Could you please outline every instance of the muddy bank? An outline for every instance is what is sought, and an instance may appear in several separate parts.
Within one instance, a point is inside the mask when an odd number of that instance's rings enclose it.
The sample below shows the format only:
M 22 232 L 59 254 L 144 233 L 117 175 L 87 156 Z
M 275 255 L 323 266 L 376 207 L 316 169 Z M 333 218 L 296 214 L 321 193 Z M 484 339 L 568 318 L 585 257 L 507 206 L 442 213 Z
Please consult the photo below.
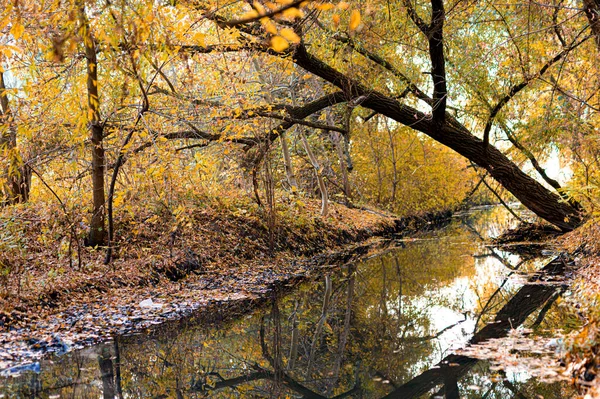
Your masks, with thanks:
M 268 300 L 274 291 L 289 289 L 327 267 L 342 265 L 381 248 L 387 238 L 437 226 L 449 220 L 450 213 L 399 219 L 335 205 L 329 218 L 302 215 L 308 220 L 281 223 L 273 240 L 269 246 L 269 231 L 258 219 L 248 216 L 201 213 L 193 216 L 192 222 L 172 232 L 161 226 L 154 225 L 146 233 L 153 232 L 153 236 L 138 234 L 137 241 L 120 243 L 120 256 L 113 265 L 105 266 L 100 263 L 102 252 L 88 251 L 83 270 L 71 270 L 55 278 L 52 284 L 41 284 L 4 299 L 0 335 L 0 367 L 4 369 L 38 358 L 48 353 L 62 353 L 107 339 L 116 334 L 129 334 L 147 329 L 166 321 L 180 320 L 192 316 L 201 319 L 220 318 L 237 315 Z M 42 277 L 43 273 L 33 270 L 30 275 Z

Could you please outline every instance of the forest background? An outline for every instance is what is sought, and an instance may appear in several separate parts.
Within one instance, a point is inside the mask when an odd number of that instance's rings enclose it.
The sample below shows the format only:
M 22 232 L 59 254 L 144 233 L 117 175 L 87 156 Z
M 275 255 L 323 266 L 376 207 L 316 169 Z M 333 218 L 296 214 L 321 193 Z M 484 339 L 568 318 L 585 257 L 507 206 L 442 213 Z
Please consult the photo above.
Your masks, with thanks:
M 90 276 L 140 274 L 139 283 L 155 270 L 168 268 L 180 260 L 221 263 L 293 247 L 301 253 L 330 232 L 330 243 L 338 239 L 333 230 L 373 228 L 373 214 L 424 215 L 456 208 L 462 204 L 518 200 L 538 216 L 565 232 L 596 216 L 600 197 L 598 189 L 600 9 L 599 0 L 526 2 L 482 1 L 301 1 L 57 0 L 3 0 L 0 17 L 0 179 L 1 192 L 0 269 L 3 309 L 7 316 L 20 301 L 32 302 L 66 287 L 79 287 Z M 200 242 L 214 232 L 222 258 L 207 252 Z M 350 211 L 336 203 L 370 211 Z

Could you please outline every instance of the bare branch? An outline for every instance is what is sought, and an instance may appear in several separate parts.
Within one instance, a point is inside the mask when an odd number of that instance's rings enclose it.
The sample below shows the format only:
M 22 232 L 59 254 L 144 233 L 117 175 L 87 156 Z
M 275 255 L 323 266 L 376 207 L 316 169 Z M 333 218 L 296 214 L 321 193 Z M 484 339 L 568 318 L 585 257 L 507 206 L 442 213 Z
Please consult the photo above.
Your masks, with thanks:
M 529 85 L 533 81 L 541 76 L 554 64 L 559 61 L 571 51 L 578 47 L 589 39 L 593 35 L 589 35 L 579 41 L 564 49 L 544 64 L 537 73 L 527 78 L 520 83 L 512 86 L 508 93 L 493 107 L 484 129 L 483 140 L 483 144 L 486 149 L 489 145 L 489 136 L 494 120 L 497 115 L 508 102 L 521 91 Z
M 558 22 L 558 14 L 560 10 L 560 6 L 561 6 L 564 0 L 559 0 L 558 5 L 554 10 L 553 13 L 552 18 L 554 31 L 558 39 L 562 46 L 563 47 L 567 47 L 567 44 L 564 38 L 562 30 L 560 25 Z
M 348 36 L 337 33 L 331 36 L 339 42 L 346 44 L 355 51 L 389 71 L 407 85 L 407 88 L 419 99 L 430 105 L 434 103 L 432 98 L 421 90 L 404 74 L 388 61 L 379 55 L 372 52 Z

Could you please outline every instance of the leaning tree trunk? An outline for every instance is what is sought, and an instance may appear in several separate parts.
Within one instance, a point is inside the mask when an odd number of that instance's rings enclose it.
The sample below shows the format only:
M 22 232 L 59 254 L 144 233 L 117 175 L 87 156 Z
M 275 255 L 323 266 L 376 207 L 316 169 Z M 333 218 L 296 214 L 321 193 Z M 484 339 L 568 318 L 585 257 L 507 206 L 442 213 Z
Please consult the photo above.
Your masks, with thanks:
M 487 145 L 451 116 L 447 114 L 443 123 L 436 123 L 430 115 L 403 104 L 393 98 L 366 87 L 309 54 L 304 46 L 298 45 L 294 53 L 294 59 L 296 64 L 342 89 L 350 100 L 423 133 L 467 158 L 487 170 L 489 174 L 501 184 L 523 204 L 537 215 L 565 231 L 570 231 L 581 223 L 582 219 L 579 211 L 524 172 L 494 146 Z
M 487 170 L 489 174 L 511 193 L 526 207 L 537 215 L 565 231 L 570 231 L 581 222 L 581 217 L 578 211 L 559 196 L 525 173 L 514 163 L 496 148 L 490 145 L 484 147 L 483 141 L 469 132 L 466 128 L 455 122 L 451 124 L 447 123 L 442 126 L 437 126 L 427 121 L 425 115 L 417 115 L 418 120 L 421 120 L 416 128 L 435 140 L 448 147 Z M 391 104 L 389 99 L 379 93 L 375 93 L 362 104 L 399 122 L 415 118 L 415 114 L 407 115 L 405 109 L 395 101 Z

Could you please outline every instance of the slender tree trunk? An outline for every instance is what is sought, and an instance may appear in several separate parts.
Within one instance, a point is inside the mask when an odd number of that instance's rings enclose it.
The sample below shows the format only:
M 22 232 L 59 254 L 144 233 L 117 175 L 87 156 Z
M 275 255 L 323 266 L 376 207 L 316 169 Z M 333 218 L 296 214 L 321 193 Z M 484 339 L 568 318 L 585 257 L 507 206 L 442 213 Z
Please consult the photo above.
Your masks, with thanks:
M 4 77 L 4 73 L 0 71 L 0 154 L 6 155 L 7 161 L 7 169 L 5 170 L 6 182 L 5 187 L 2 188 L 3 195 L 0 199 L 0 203 L 6 205 L 11 204 L 28 202 L 31 183 L 31 169 L 26 165 L 24 165 L 20 154 L 17 148 L 17 132 L 6 89 Z
M 377 174 L 377 201 L 376 199 L 377 204 L 381 205 L 382 201 L 383 183 L 383 176 L 382 171 L 381 158 L 378 153 L 373 142 L 374 138 L 370 136 L 369 140 L 369 144 L 373 157 L 373 161 L 375 165 Z
M 390 152 L 392 167 L 392 192 L 391 196 L 392 210 L 395 204 L 398 182 L 397 159 L 396 155 L 396 151 L 394 139 L 394 135 L 387 121 L 385 123 L 388 134 L 390 148 Z
M 279 137 L 280 139 L 284 161 L 284 166 L 288 183 L 292 192 L 295 193 L 298 191 L 298 186 L 296 178 L 293 167 L 293 165 L 288 145 L 286 139 L 284 131 Z
M 312 369 L 315 354 L 318 343 L 320 340 L 323 327 L 327 318 L 328 313 L 330 304 L 331 297 L 333 292 L 332 283 L 330 275 L 325 275 L 325 289 L 322 310 L 322 312 L 317 325 L 315 331 L 311 345 L 310 350 L 307 368 L 307 375 L 310 376 Z
M 295 302 L 294 311 L 291 323 L 292 329 L 290 348 L 287 369 L 289 372 L 295 368 L 295 364 L 297 357 L 298 352 L 299 336 L 299 329 L 298 327 L 299 323 L 297 319 L 298 305 L 297 299 Z
M 103 397 L 105 399 L 114 399 L 116 395 L 114 372 L 113 368 L 113 364 L 110 351 L 108 348 L 103 348 L 100 353 L 98 357 L 99 366 L 101 374 Z
M 285 136 L 285 132 L 282 132 L 279 136 L 280 141 L 284 160 L 284 166 L 288 183 L 292 192 L 295 193 L 298 191 L 298 187 L 296 178 L 294 173 L 292 160 L 290 155 L 289 148 Z M 263 89 L 265 93 L 265 98 L 269 103 L 273 103 L 273 97 L 270 90 L 266 87 L 267 83 L 262 70 L 256 58 L 253 61 L 254 66 L 259 76 L 259 78 L 264 87 Z
M 344 150 L 344 138 L 342 134 L 338 132 L 331 132 L 331 139 L 335 147 L 337 153 L 339 164 L 340 169 L 342 177 L 342 185 L 343 193 L 347 201 L 350 201 L 351 197 L 351 193 L 349 180 L 348 167 L 346 164 Z
M 342 364 L 346 350 L 347 341 L 350 334 L 350 327 L 352 315 L 352 306 L 354 298 L 355 272 L 355 266 L 350 265 L 348 269 L 349 278 L 348 280 L 346 302 L 346 308 L 343 327 L 339 340 L 338 349 L 332 373 L 331 381 L 328 390 L 328 395 L 330 395 L 338 380 Z
M 402 291 L 403 285 L 403 281 L 401 268 L 397 257 L 395 255 L 394 257 L 394 261 L 398 278 L 399 287 L 398 290 L 398 302 L 397 319 L 399 323 L 402 317 L 402 310 L 403 310 L 402 306 L 403 290 Z
M 300 135 L 303 146 L 315 171 L 318 182 L 321 195 L 321 203 L 322 201 L 321 214 L 323 216 L 327 216 L 328 212 L 328 194 L 326 186 L 324 181 L 319 163 L 311 149 L 309 144 L 303 131 L 300 129 Z
M 123 397 L 121 378 L 121 366 L 119 341 L 116 337 L 114 341 L 115 361 L 115 383 L 117 395 L 117 399 L 122 399 Z
M 351 196 L 348 173 L 352 170 L 352 163 L 347 144 L 349 142 L 352 129 L 352 115 L 354 110 L 354 106 L 347 106 L 347 113 L 345 116 L 345 125 L 344 127 L 346 131 L 345 135 L 341 134 L 338 134 L 339 140 L 337 147 L 338 152 L 338 156 L 340 159 L 340 167 L 342 170 L 344 193 L 347 199 L 350 200 Z
M 89 234 L 88 239 L 88 244 L 92 246 L 103 245 L 106 239 L 105 218 L 105 152 L 103 146 L 103 127 L 100 120 L 100 106 L 98 90 L 97 60 L 95 44 L 85 12 L 84 4 L 80 2 L 80 17 L 82 37 L 85 47 L 85 52 L 87 64 L 87 85 L 88 107 L 88 116 L 91 134 L 92 152 L 92 180 L 93 208 Z

